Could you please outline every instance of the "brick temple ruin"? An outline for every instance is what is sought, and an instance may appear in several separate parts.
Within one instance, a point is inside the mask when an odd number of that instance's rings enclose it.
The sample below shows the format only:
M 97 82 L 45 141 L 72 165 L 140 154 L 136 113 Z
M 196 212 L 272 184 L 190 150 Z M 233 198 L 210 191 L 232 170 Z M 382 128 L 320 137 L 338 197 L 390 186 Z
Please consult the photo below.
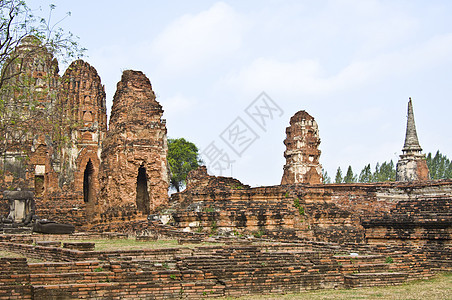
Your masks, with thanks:
M 108 128 L 104 88 L 95 68 L 81 60 L 74 61 L 60 78 L 58 74 L 58 62 L 46 51 L 30 58 L 24 54 L 36 41 L 27 40 L 17 51 L 24 51 L 22 65 L 28 80 L 21 90 L 2 94 L 2 99 L 14 107 L 23 122 L 23 129 L 14 131 L 5 127 L 1 161 L 3 198 L 0 204 L 0 212 L 3 219 L 0 249 L 20 253 L 26 257 L 46 260 L 40 263 L 30 263 L 24 258 L 0 258 L 0 299 L 85 299 L 100 298 L 139 299 L 196 298 L 269 293 L 283 293 L 325 288 L 347 288 L 401 283 L 415 279 L 428 278 L 441 271 L 450 271 L 452 267 L 452 179 L 431 181 L 416 131 L 412 101 L 408 102 L 406 138 L 397 167 L 396 182 L 323 184 L 320 160 L 320 133 L 314 117 L 302 110 L 293 115 L 286 130 L 284 173 L 280 185 L 251 187 L 233 178 L 209 175 L 205 166 L 189 172 L 185 191 L 168 196 L 168 178 L 166 122 L 162 117 L 163 109 L 157 101 L 149 79 L 140 71 L 125 70 L 117 87 Z M 187 248 L 93 251 L 93 245 L 82 241 L 101 237 L 114 239 L 130 236 L 140 240 L 167 238 L 176 239 L 182 244 L 208 241 L 219 244 Z M 73 224 L 77 232 L 70 235 L 47 235 L 26 231 L 33 216 Z M 32 101 L 41 114 L 33 115 L 24 104 Z M 68 238 L 79 239 L 81 243 L 61 243 Z
M 281 183 L 282 185 L 300 183 L 319 184 L 323 182 L 322 167 L 319 162 L 321 151 L 318 149 L 320 141 L 318 126 L 314 118 L 305 111 L 300 111 L 290 118 L 290 125 L 286 130 L 287 137 L 284 142 L 287 148 L 284 154 L 286 159 L 286 163 Z
M 60 78 L 58 74 L 58 63 L 49 52 L 40 51 L 32 56 L 27 56 L 29 49 L 35 46 L 36 40 L 26 41 L 17 50 L 20 55 L 24 85 L 13 79 L 5 84 L 13 86 L 21 86 L 20 91 L 1 95 L 11 108 L 22 105 L 27 101 L 41 110 L 43 114 L 33 113 L 26 104 L 21 113 L 25 116 L 22 127 L 5 130 L 1 164 L 3 174 L 1 184 L 2 190 L 17 189 L 34 191 L 36 206 L 35 214 L 42 218 L 73 223 L 80 228 L 96 222 L 125 218 L 146 218 L 149 213 L 167 202 L 168 179 L 166 128 L 162 107 L 156 100 L 150 81 L 142 72 L 124 71 L 114 98 L 109 127 L 107 131 L 106 95 L 100 78 L 95 68 L 81 60 L 74 61 Z M 0 210 L 3 215 L 8 208 L 3 202 Z

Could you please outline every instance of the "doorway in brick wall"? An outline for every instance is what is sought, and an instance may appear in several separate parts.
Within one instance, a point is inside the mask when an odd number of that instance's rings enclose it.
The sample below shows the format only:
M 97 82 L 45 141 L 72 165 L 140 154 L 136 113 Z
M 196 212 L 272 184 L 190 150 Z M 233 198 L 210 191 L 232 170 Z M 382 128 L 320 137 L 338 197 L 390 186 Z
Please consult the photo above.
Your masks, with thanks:
M 36 196 L 38 197 L 43 195 L 44 193 L 45 188 L 44 181 L 44 175 L 35 175 L 34 181 L 35 195 Z
M 86 203 L 92 203 L 93 201 L 93 178 L 94 168 L 91 160 L 90 158 L 86 165 L 84 173 L 83 187 L 84 201 Z
M 93 216 L 94 216 L 95 204 L 94 178 L 94 167 L 92 162 L 90 158 L 86 165 L 84 173 L 83 182 L 83 190 L 84 202 L 86 205 L 86 217 L 88 221 L 92 220 Z
M 150 203 L 147 180 L 148 178 L 145 167 L 141 165 L 138 170 L 137 182 L 136 189 L 136 201 L 137 209 L 146 215 L 149 214 L 150 210 Z

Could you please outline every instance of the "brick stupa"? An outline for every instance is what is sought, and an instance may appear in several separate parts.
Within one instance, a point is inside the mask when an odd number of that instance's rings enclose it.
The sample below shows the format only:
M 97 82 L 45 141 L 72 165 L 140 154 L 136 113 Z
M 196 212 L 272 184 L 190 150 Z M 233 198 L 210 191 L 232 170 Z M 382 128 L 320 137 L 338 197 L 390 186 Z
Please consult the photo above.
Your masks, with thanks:
M 428 180 L 430 179 L 429 172 L 426 160 L 419 142 L 416 130 L 413 108 L 411 98 L 409 98 L 408 107 L 407 124 L 405 140 L 404 146 L 402 150 L 402 154 L 397 164 L 396 177 L 396 181 L 415 181 Z
M 286 150 L 284 154 L 286 161 L 284 168 L 284 172 L 281 183 L 282 185 L 287 184 L 301 183 L 316 184 L 322 183 L 322 167 L 319 162 L 321 152 L 318 148 L 320 142 L 318 126 L 314 118 L 305 111 L 300 111 L 290 118 L 290 126 L 286 128 L 286 138 L 284 142 L 286 146 Z

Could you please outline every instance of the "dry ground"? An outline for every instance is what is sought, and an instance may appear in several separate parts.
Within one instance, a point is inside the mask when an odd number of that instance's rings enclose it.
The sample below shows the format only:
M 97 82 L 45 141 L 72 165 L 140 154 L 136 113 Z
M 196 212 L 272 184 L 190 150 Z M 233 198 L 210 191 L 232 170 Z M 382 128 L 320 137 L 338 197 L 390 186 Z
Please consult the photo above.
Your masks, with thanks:
M 414 300 L 452 300 L 452 273 L 445 273 L 428 280 L 419 280 L 396 286 L 379 287 L 375 287 L 355 289 L 323 290 L 304 292 L 295 294 L 277 295 L 267 295 L 251 296 L 236 298 L 222 298 L 220 299 L 249 300 L 279 300 L 308 299 L 313 300 L 322 299 L 346 300 L 351 299 L 365 299 Z

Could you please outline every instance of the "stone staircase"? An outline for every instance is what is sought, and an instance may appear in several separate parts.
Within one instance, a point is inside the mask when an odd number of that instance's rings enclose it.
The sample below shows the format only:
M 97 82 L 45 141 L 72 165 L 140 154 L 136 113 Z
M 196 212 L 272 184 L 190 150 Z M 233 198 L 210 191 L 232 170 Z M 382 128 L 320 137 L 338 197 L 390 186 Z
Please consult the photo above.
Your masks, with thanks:
M 342 256 L 335 256 L 341 267 L 341 272 L 344 276 L 344 287 L 351 288 L 385 285 L 395 285 L 404 283 L 409 280 L 427 278 L 433 275 L 426 263 L 419 262 L 420 257 L 414 258 L 412 254 L 404 253 L 394 253 L 390 256 L 383 254 L 374 255 Z
M 409 280 L 428 277 L 432 275 L 431 263 L 425 253 L 399 250 L 395 247 L 374 247 L 354 245 L 354 250 L 360 254 L 351 253 L 349 246 L 316 242 L 296 243 L 268 243 L 221 246 L 203 246 L 190 249 L 152 249 L 142 250 L 140 254 L 134 250 L 115 252 L 98 253 L 100 259 L 83 261 L 59 262 L 27 263 L 25 259 L 0 259 L 0 299 L 98 299 L 102 298 L 141 299 L 194 298 L 258 294 L 297 292 L 308 290 L 328 288 L 353 288 L 369 286 L 400 284 Z
M 307 251 L 296 251 L 274 252 L 254 246 L 246 246 L 225 249 L 214 253 L 195 252 L 193 256 L 178 259 L 178 268 L 182 270 L 194 269 L 203 271 L 206 277 L 218 280 L 225 285 L 225 296 L 236 296 L 246 294 L 261 293 L 295 292 L 304 290 L 324 288 L 333 288 L 341 286 L 342 276 L 339 272 L 339 266 L 332 264 L 331 256 Z
M 94 261 L 47 263 L 39 263 L 29 264 L 29 282 L 33 299 L 85 299 L 118 297 L 122 299 L 134 299 L 149 298 L 151 294 L 153 299 L 181 298 L 180 297 L 196 298 L 204 294 L 211 296 L 218 296 L 223 295 L 223 286 L 217 284 L 217 280 L 205 279 L 201 271 L 191 270 L 182 271 L 170 268 L 176 264 L 170 263 L 152 262 L 148 260 L 109 261 Z
M 31 297 L 30 286 L 28 285 L 29 279 L 29 271 L 26 259 L 24 258 L 0 258 L 0 299 L 32 299 Z

